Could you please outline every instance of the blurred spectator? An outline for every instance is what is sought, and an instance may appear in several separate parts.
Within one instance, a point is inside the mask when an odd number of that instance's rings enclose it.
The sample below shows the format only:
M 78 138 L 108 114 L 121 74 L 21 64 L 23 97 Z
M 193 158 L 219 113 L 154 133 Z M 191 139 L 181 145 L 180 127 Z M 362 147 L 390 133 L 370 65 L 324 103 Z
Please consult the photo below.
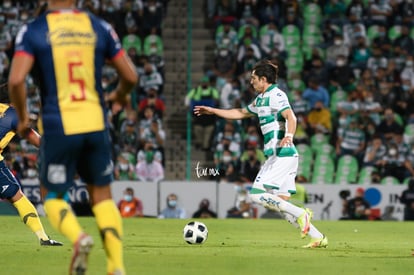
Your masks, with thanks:
M 114 168 L 114 176 L 115 180 L 121 180 L 119 181 L 130 180 L 136 180 L 134 165 L 130 160 L 131 158 L 131 154 L 127 152 L 123 152 L 118 155 L 117 158 Z
M 154 114 L 156 118 L 162 119 L 164 115 L 166 109 L 165 104 L 163 100 L 159 98 L 158 93 L 158 87 L 154 86 L 153 87 L 149 87 L 146 91 L 147 97 L 140 101 L 139 103 L 138 110 L 142 110 L 141 111 L 139 115 L 140 117 L 144 117 L 144 111 L 147 107 L 151 107 L 154 111 Z
M 319 49 L 317 48 L 313 48 L 311 54 L 310 58 L 305 61 L 302 73 L 303 77 L 303 79 L 308 85 L 309 87 L 311 79 L 314 83 L 317 79 L 318 84 L 326 88 L 328 83 L 328 74 L 327 69 L 325 65 L 324 60 Z
M 327 90 L 322 86 L 321 86 L 318 78 L 310 78 L 307 87 L 304 91 L 302 95 L 302 98 L 306 100 L 310 109 L 314 108 L 317 101 L 321 101 L 323 104 L 323 106 L 329 108 L 330 98 Z
M 214 59 L 212 71 L 216 77 L 225 79 L 227 78 L 231 78 L 235 73 L 237 68 L 237 64 L 236 59 L 234 53 L 229 50 L 226 46 L 222 46 L 222 48 L 218 48 Z
M 340 33 L 336 33 L 334 37 L 334 43 L 327 48 L 326 53 L 326 58 L 325 60 L 328 66 L 332 66 L 335 65 L 339 56 L 343 56 L 346 60 L 349 57 L 350 53 L 350 47 L 344 43 L 343 35 Z
M 246 155 L 243 161 L 243 157 L 242 159 L 241 164 L 240 174 L 242 182 L 249 183 L 253 183 L 261 167 L 261 161 L 259 161 L 256 151 L 256 147 L 250 146 L 252 147 L 248 147 L 245 151 Z
M 292 203 L 300 207 L 305 207 L 306 203 L 308 203 L 308 200 L 306 188 L 304 185 L 309 181 L 302 175 L 297 175 L 295 179 L 296 193 L 292 194 L 289 200 Z
M 404 210 L 404 221 L 414 221 L 414 178 L 411 178 L 408 184 L 408 188 L 402 192 L 402 193 L 399 199 L 401 203 L 405 205 Z
M 369 118 L 377 125 L 380 123 L 381 118 L 381 114 L 383 111 L 383 109 L 380 103 L 375 100 L 374 93 L 370 90 L 364 90 L 363 93 L 363 99 L 360 103 L 360 110 L 364 113 L 366 113 Z M 357 90 L 359 89 L 361 88 L 357 88 Z
M 129 187 L 124 190 L 123 197 L 118 203 L 118 208 L 120 211 L 120 213 L 123 218 L 138 217 L 143 217 L 143 205 L 141 200 L 134 196 L 134 190 L 130 187 Z
M 364 23 L 367 15 L 367 11 L 365 6 L 363 2 L 363 0 L 350 0 L 352 1 L 348 4 L 346 14 L 349 19 L 350 16 L 354 16 L 355 20 L 359 21 Z
M 0 43 L 0 51 L 7 53 L 12 47 L 12 37 L 10 32 L 8 28 L 6 28 L 6 17 L 2 14 L 0 14 L 0 38 L 1 36 Z
M 365 144 L 366 146 L 365 133 L 361 129 L 359 123 L 356 119 L 350 119 L 349 126 L 344 129 L 342 133 L 338 137 L 336 143 L 336 154 L 338 158 L 344 155 L 350 154 L 358 159 L 359 163 L 361 163 L 363 159 L 365 152 Z
M 390 140 L 392 139 L 395 132 L 403 132 L 403 128 L 396 120 L 396 116 L 394 112 L 391 108 L 386 108 L 383 114 L 383 118 L 377 128 L 377 133 L 381 135 L 383 139 Z
M 226 109 L 235 108 L 240 104 L 240 82 L 237 78 L 233 78 L 231 79 L 226 79 L 226 82 L 222 88 L 220 92 L 220 108 Z
M 205 105 L 213 107 L 217 106 L 219 99 L 219 94 L 216 88 L 215 88 L 210 85 L 209 77 L 205 76 L 201 79 L 201 83 L 197 87 L 192 89 L 187 95 L 185 99 L 185 105 L 189 107 L 189 111 L 193 114 L 192 109 L 197 105 Z M 193 124 L 194 141 L 194 145 L 196 148 L 200 148 L 207 151 L 211 149 L 211 142 L 214 132 L 216 119 L 215 116 L 198 116 L 192 115 Z
M 207 199 L 202 199 L 199 205 L 199 207 L 197 211 L 193 213 L 192 218 L 217 218 L 217 214 L 213 211 L 210 208 L 210 201 Z
M 155 147 L 152 141 L 150 140 L 146 140 L 144 143 L 143 147 L 139 150 L 137 154 L 137 158 L 136 158 L 138 163 L 146 161 L 147 156 L 147 152 L 152 152 L 154 161 L 156 161 L 162 164 L 163 164 L 163 158 L 162 153 L 154 148 Z
M 218 151 L 216 152 L 214 157 L 216 165 L 216 167 L 219 172 L 219 177 L 216 178 L 218 182 L 223 182 L 228 183 L 239 182 L 240 179 L 239 166 L 237 162 L 237 158 L 229 149 L 225 149 L 222 151 Z
M 408 55 L 407 57 L 406 55 L 405 65 L 402 70 L 400 74 L 400 77 L 402 81 L 407 80 L 411 81 L 410 86 L 412 89 L 414 86 L 414 56 L 412 55 Z
M 406 152 L 403 152 L 406 150 L 405 146 L 401 147 L 393 141 L 391 139 L 387 144 L 387 151 L 383 158 L 379 161 L 380 173 L 382 178 L 390 176 L 395 177 L 402 184 L 404 179 L 407 174 L 406 165 L 405 167 L 406 159 Z
M 347 56 L 339 55 L 335 61 L 335 64 L 331 68 L 328 73 L 329 77 L 329 83 L 330 85 L 329 90 L 333 91 L 338 89 L 347 91 L 352 90 L 355 79 L 354 75 L 353 70 L 349 64 L 348 65 Z
M 319 133 L 331 135 L 332 129 L 331 113 L 329 109 L 330 108 L 325 107 L 322 101 L 316 101 L 314 106 L 308 114 L 308 124 L 310 127 L 311 135 Z
M 255 26 L 259 26 L 258 15 L 258 1 L 256 0 L 238 0 L 237 4 L 237 8 L 236 12 L 238 20 L 240 25 L 247 24 L 251 24 Z
M 167 196 L 166 202 L 167 206 L 160 213 L 158 217 L 158 218 L 162 219 L 167 218 L 186 219 L 186 213 L 185 209 L 178 206 L 178 199 L 177 195 L 172 193 Z
M 247 47 L 245 53 L 242 57 L 237 63 L 237 74 L 242 77 L 244 75 L 250 77 L 250 74 L 254 65 L 255 64 L 259 61 L 259 57 L 255 55 L 255 53 L 252 47 Z
M 368 220 L 369 217 L 371 213 L 371 207 L 368 201 L 364 198 L 364 194 L 365 192 L 363 188 L 357 188 L 355 192 L 355 197 L 351 199 L 347 200 L 348 199 L 343 199 L 342 217 L 341 220 Z
M 144 35 L 148 35 L 154 27 L 156 29 L 158 33 L 161 34 L 161 26 L 163 22 L 163 13 L 164 15 L 163 7 L 161 2 L 156 0 L 146 0 L 145 2 L 144 0 L 143 17 L 144 19 L 142 23 L 144 34 Z
M 143 129 L 140 136 L 141 140 L 141 144 L 143 144 L 147 141 L 149 141 L 153 144 L 153 148 L 161 152 L 162 155 L 164 156 L 164 145 L 166 137 L 165 131 L 163 128 L 161 121 L 157 119 L 153 119 L 151 122 L 149 127 Z M 163 158 L 164 161 L 164 157 Z
M 164 179 L 164 169 L 161 163 L 157 161 L 154 160 L 154 152 L 150 151 L 146 151 L 146 157 L 145 161 L 141 161 L 136 164 L 136 176 L 140 181 L 145 182 L 153 182 L 155 183 L 163 179 Z
M 125 151 L 135 155 L 140 143 L 139 139 L 138 128 L 136 121 L 130 120 L 126 120 L 125 125 L 125 127 L 120 131 L 120 135 L 119 139 L 120 143 L 120 150 Z
M 363 161 L 363 166 L 374 166 L 378 168 L 381 160 L 383 159 L 387 151 L 387 147 L 383 143 L 381 138 L 379 135 L 375 135 L 372 139 L 372 140 L 368 141 L 368 145 L 365 151 L 365 155 Z
M 348 23 L 345 24 L 342 29 L 344 36 L 344 43 L 350 47 L 352 47 L 356 46 L 359 42 L 363 42 L 368 44 L 366 30 L 366 26 L 358 19 L 356 15 L 352 14 L 351 13 L 348 17 Z
M 323 7 L 324 19 L 334 23 L 336 25 L 341 26 L 344 24 L 345 20 L 346 8 L 347 8 L 345 3 L 341 1 L 335 0 L 328 0 Z
M 226 21 L 224 21 L 221 26 L 219 26 L 216 30 L 215 34 L 215 38 L 216 48 L 219 49 L 223 48 L 227 48 L 230 52 L 235 53 L 237 52 L 238 46 L 239 41 L 237 32 L 230 22 Z
M 373 0 L 371 4 L 369 6 L 368 11 L 369 17 L 370 19 L 368 24 L 371 25 L 382 25 L 387 27 L 392 23 L 393 9 L 391 5 L 390 6 L 389 1 L 377 0 Z
M 368 47 L 366 40 L 364 37 L 361 36 L 357 38 L 356 45 L 352 46 L 351 51 L 350 59 L 351 61 L 351 66 L 356 69 L 358 69 L 362 71 L 366 69 L 367 65 L 367 63 L 372 54 L 372 51 L 370 47 Z
M 388 61 L 386 57 L 384 56 L 382 48 L 378 47 L 372 47 L 372 56 L 369 57 L 367 61 L 367 68 L 371 69 L 371 71 L 375 73 L 376 72 L 378 68 L 386 68 L 387 66 Z
M 145 92 L 151 87 L 156 87 L 158 88 L 158 92 L 161 97 L 162 93 L 162 89 L 164 84 L 164 82 L 161 75 L 156 69 L 152 63 L 148 62 L 144 64 L 144 74 L 140 76 L 139 89 L 140 87 L 139 99 L 143 99 L 148 96 Z
M 164 50 L 163 41 L 161 36 L 157 34 L 157 28 L 152 28 L 150 34 L 145 37 L 143 43 L 143 49 L 144 55 L 148 56 L 148 59 L 150 63 L 156 66 L 156 70 L 159 72 L 163 79 L 164 73 L 164 68 L 165 64 L 164 57 Z
M 258 17 L 260 26 L 262 26 L 268 24 L 272 22 L 276 24 L 277 25 L 278 23 L 281 10 L 281 5 L 280 1 L 272 0 L 267 0 L 263 1 L 258 1 L 259 5 L 258 13 Z
M 371 47 L 375 49 L 376 48 L 380 48 L 381 50 L 382 55 L 383 55 L 388 58 L 391 56 L 392 50 L 392 42 L 390 38 L 388 36 L 388 31 L 386 27 L 382 25 L 378 26 L 377 36 L 372 40 Z
M 412 49 L 414 48 L 414 40 L 410 35 L 410 29 L 408 26 L 404 25 L 402 25 L 401 28 L 401 33 L 393 42 L 393 48 L 394 50 L 397 45 L 405 54 L 412 53 Z
M 0 51 L 0 81 L 3 82 L 6 80 L 8 74 L 10 63 L 10 61 L 7 55 L 4 51 Z
M 209 5 L 208 6 L 210 7 L 209 12 L 209 16 L 212 16 L 216 26 L 220 25 L 223 22 L 229 22 L 234 23 L 237 21 L 236 14 L 236 9 L 237 3 L 236 5 L 235 1 L 229 0 L 208 0 Z
M 247 190 L 241 185 L 235 185 L 237 191 L 235 199 L 234 207 L 233 207 L 227 211 L 227 218 L 252 218 L 253 216 L 253 212 L 252 203 L 249 198 Z
M 408 0 L 400 2 L 399 8 L 396 13 L 398 17 L 399 16 L 400 16 L 402 24 L 407 26 L 411 28 L 412 27 L 414 26 L 414 2 L 411 0 Z
M 272 51 L 276 49 L 279 54 L 283 54 L 285 51 L 285 41 L 282 35 L 278 30 L 277 25 L 273 22 L 271 22 L 266 25 L 263 26 L 263 27 L 265 31 L 264 32 L 260 34 L 260 47 L 262 51 L 264 56 L 268 58 L 272 55 Z
M 303 19 L 301 5 L 298 0 L 293 0 L 289 1 L 283 1 L 282 4 L 282 9 L 281 14 L 285 15 L 280 18 L 280 25 L 283 26 L 287 25 L 292 24 L 296 26 L 301 30 L 303 29 Z

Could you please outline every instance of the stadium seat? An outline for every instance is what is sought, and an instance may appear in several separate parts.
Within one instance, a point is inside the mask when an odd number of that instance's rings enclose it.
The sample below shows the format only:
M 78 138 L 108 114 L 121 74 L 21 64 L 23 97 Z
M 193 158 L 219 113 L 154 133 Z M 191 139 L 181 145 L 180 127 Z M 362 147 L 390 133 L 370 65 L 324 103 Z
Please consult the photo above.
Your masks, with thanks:
M 301 48 L 299 45 L 294 45 L 289 47 L 286 49 L 287 55 L 288 53 L 288 58 L 290 57 L 301 58 L 303 56 Z
M 404 135 L 404 141 L 408 144 L 413 144 L 414 142 L 414 124 L 407 124 L 404 128 L 404 132 L 403 137 Z
M 401 26 L 399 25 L 395 25 L 391 27 L 390 27 L 387 34 L 389 39 L 393 41 L 401 35 Z
M 365 166 L 367 167 L 362 167 L 359 172 L 358 180 L 358 184 L 370 184 L 371 182 L 371 175 L 373 171 L 378 171 L 376 170 L 378 169 L 373 166 Z
M 335 149 L 333 145 L 329 143 L 323 143 L 321 144 L 315 146 L 317 147 L 312 148 L 312 149 L 316 156 L 322 155 L 326 155 L 332 157 L 330 158 L 334 158 L 336 155 Z
M 367 37 L 371 43 L 379 34 L 379 29 L 378 31 L 379 26 L 377 25 L 370 25 L 372 26 L 368 27 L 367 33 Z
M 346 92 L 341 89 L 342 90 L 338 90 L 332 93 L 330 100 L 330 110 L 333 115 L 336 115 L 338 102 L 340 102 L 346 100 L 347 96 Z
M 301 35 L 300 30 L 297 25 L 289 24 L 287 25 L 285 25 L 282 29 L 282 35 L 285 41 L 285 45 L 286 49 L 289 49 L 289 47 L 300 47 L 301 43 Z
M 413 180 L 414 178 L 414 177 L 406 177 L 403 182 L 403 184 L 409 185 L 408 184 L 412 178 Z
M 304 63 L 302 58 L 300 57 L 288 57 L 285 62 L 285 64 L 287 68 L 289 73 L 300 72 L 302 71 Z
M 322 20 L 322 11 L 321 6 L 315 3 L 308 3 L 310 4 L 306 4 L 303 9 L 303 16 L 305 25 L 308 24 L 320 24 Z
M 321 145 L 329 143 L 329 137 L 326 135 L 318 133 L 319 134 L 313 134 L 315 135 L 311 136 L 310 143 L 310 145 L 313 151 L 316 153 L 316 152 L 320 147 Z
M 381 184 L 392 184 L 399 185 L 400 183 L 398 179 L 392 176 L 388 176 L 384 177 L 381 181 Z
M 358 161 L 354 156 L 350 155 L 344 155 L 339 158 L 336 171 L 335 179 L 335 183 L 355 183 L 357 182 L 359 166 Z
M 246 24 L 245 24 L 240 26 L 237 32 L 238 34 L 238 39 L 240 40 L 244 37 L 245 31 L 246 28 L 249 27 L 251 28 L 253 37 L 256 38 L 258 37 L 258 33 L 257 29 L 254 25 Z
M 292 90 L 297 90 L 302 91 L 307 87 L 302 79 L 293 79 L 288 81 L 288 87 Z
M 313 152 L 309 145 L 305 144 L 297 144 L 296 147 L 298 151 L 299 155 L 299 163 L 297 175 L 303 175 L 306 179 L 310 179 L 311 173 L 311 169 L 313 162 Z
M 314 184 L 323 183 L 330 184 L 334 182 L 334 173 L 335 167 L 333 159 L 331 157 L 323 155 L 324 156 L 320 155 L 315 160 L 313 169 L 312 178 L 311 182 Z

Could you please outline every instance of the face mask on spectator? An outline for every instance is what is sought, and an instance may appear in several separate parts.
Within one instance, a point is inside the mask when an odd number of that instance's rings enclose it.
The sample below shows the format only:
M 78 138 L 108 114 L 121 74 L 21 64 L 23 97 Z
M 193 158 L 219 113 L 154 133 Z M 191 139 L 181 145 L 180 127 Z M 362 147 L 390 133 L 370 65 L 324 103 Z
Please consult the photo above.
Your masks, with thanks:
M 156 6 L 154 5 L 152 5 L 148 7 L 149 11 L 152 13 L 154 13 L 156 10 Z
M 169 200 L 168 202 L 168 206 L 172 208 L 176 206 L 177 205 L 177 201 L 175 200 Z
M 229 163 L 231 161 L 232 157 L 227 155 L 225 157 L 224 155 L 222 159 L 224 163 Z
M 121 163 L 119 166 L 121 171 L 127 171 L 128 169 L 128 167 L 129 165 L 125 163 Z
M 124 200 L 128 202 L 131 202 L 132 200 L 132 196 L 128 194 L 124 195 Z
M 395 148 L 391 148 L 390 150 L 389 148 L 389 155 L 391 156 L 395 156 L 397 154 L 397 150 Z

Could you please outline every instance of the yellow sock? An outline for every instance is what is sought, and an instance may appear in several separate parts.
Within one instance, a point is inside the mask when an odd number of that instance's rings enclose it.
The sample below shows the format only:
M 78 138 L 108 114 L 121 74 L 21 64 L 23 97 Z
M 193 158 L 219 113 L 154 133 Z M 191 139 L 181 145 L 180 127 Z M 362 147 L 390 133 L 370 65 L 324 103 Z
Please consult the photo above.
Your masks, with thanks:
M 39 239 L 47 240 L 49 239 L 45 232 L 37 211 L 33 204 L 28 200 L 26 196 L 24 196 L 20 198 L 20 199 L 13 203 L 14 207 L 17 209 L 20 216 L 22 220 L 31 230 L 31 231 L 35 233 Z
M 115 204 L 112 200 L 105 200 L 95 205 L 92 209 L 96 218 L 97 224 L 101 234 L 102 239 L 106 252 L 108 260 L 107 271 L 111 273 L 117 270 L 125 272 L 123 260 L 122 235 L 123 237 L 122 220 L 119 211 Z
M 72 211 L 70 206 L 65 200 L 61 199 L 47 199 L 44 204 L 44 208 L 48 218 L 53 227 L 61 233 L 70 240 L 72 244 L 75 243 L 83 231 L 76 217 Z

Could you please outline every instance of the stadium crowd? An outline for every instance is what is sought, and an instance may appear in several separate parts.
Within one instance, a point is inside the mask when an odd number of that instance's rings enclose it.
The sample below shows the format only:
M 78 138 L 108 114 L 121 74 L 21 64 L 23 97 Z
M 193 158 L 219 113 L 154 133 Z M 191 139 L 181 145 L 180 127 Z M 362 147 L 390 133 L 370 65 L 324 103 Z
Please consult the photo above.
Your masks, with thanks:
M 279 66 L 278 87 L 287 93 L 298 119 L 295 141 L 301 156 L 299 174 L 312 183 L 359 183 L 370 182 L 381 183 L 392 182 L 397 184 L 406 183 L 414 176 L 414 63 L 414 3 L 410 0 L 262 0 L 208 0 L 206 14 L 214 33 L 215 55 L 212 67 L 205 72 L 210 84 L 194 88 L 200 90 L 214 88 L 219 92 L 204 93 L 203 98 L 193 98 L 193 105 L 200 101 L 223 108 L 244 107 L 256 96 L 249 83 L 252 65 L 262 58 L 270 59 Z M 209 124 L 214 124 L 214 129 L 203 133 L 211 133 L 210 142 L 207 146 L 196 138 L 194 147 L 213 152 L 213 160 L 220 172 L 222 182 L 251 182 L 264 158 L 260 149 L 264 141 L 253 121 L 227 121 L 217 119 Z
M 165 109 L 165 103 L 162 95 L 164 83 L 164 61 L 163 54 L 162 23 L 166 15 L 169 0 L 80 0 L 76 2 L 78 8 L 85 9 L 100 16 L 113 26 L 122 43 L 124 50 L 128 53 L 135 65 L 140 78 L 140 82 L 132 93 L 131 108 L 124 108 L 115 104 L 108 106 L 115 164 L 114 175 L 116 180 L 130 180 L 157 181 L 164 178 L 164 143 L 166 136 L 162 120 Z M 0 83 L 6 83 L 11 59 L 14 51 L 14 41 L 18 33 L 19 28 L 45 10 L 47 1 L 35 0 L 3 0 L 0 10 Z M 37 179 L 37 149 L 21 139 L 16 135 L 3 153 L 7 164 L 18 179 Z M 27 78 L 28 99 L 27 104 L 33 126 L 36 130 L 40 107 L 39 87 L 32 78 Z M 105 92 L 111 92 L 116 86 L 118 78 L 115 69 L 106 65 L 103 69 L 103 77 L 102 86 Z M 7 87 L 2 84 L 2 92 L 7 93 Z
M 335 183 L 345 181 L 351 183 L 395 181 L 399 183 L 406 182 L 414 175 L 414 39 L 414 2 L 408 0 L 206 0 L 206 17 L 211 23 L 215 45 L 215 57 L 200 84 L 187 94 L 186 102 L 189 107 L 200 101 L 226 108 L 246 106 L 256 95 L 249 84 L 251 67 L 260 59 L 268 58 L 279 65 L 278 86 L 288 94 L 298 118 L 298 126 L 295 139 L 301 158 L 299 172 L 309 182 Z M 132 112 L 115 105 L 108 106 L 114 147 L 115 179 L 120 180 L 159 180 L 164 178 L 164 144 L 166 137 L 163 121 L 166 106 L 163 98 L 164 70 L 162 23 L 167 12 L 168 0 L 79 0 L 78 6 L 100 15 L 113 25 L 122 41 L 122 45 L 135 64 L 141 80 L 133 93 Z M 227 121 L 210 117 L 194 118 L 194 148 L 199 148 L 211 153 L 211 158 L 220 171 L 220 182 L 252 182 L 264 158 L 261 148 L 264 140 L 253 120 Z M 35 17 L 46 1 L 3 0 L 0 10 L 0 71 L 1 83 L 5 83 L 13 50 L 13 42 L 21 25 Z M 16 137 L 6 150 L 5 160 L 19 179 L 36 178 L 36 149 Z M 29 110 L 35 127 L 40 107 L 38 88 L 32 79 L 27 79 Z M 109 66 L 103 68 L 104 80 L 102 84 L 105 91 L 111 91 L 117 80 L 116 72 Z

